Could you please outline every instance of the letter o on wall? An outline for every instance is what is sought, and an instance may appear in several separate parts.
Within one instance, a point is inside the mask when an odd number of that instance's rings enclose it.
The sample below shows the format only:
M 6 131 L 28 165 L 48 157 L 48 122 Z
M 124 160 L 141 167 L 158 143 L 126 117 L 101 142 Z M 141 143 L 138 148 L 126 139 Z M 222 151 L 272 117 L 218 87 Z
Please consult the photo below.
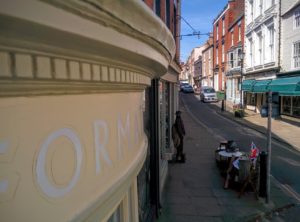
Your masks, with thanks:
M 42 146 L 37 158 L 36 170 L 37 182 L 41 189 L 47 196 L 55 198 L 61 197 L 67 194 L 73 189 L 77 182 L 80 176 L 81 166 L 83 158 L 82 146 L 78 137 L 71 129 L 66 128 L 62 128 L 50 134 L 47 139 L 43 142 Z M 49 180 L 47 175 L 45 166 L 46 162 L 46 158 L 49 145 L 55 140 L 62 136 L 66 137 L 72 142 L 75 153 L 76 161 L 76 166 L 74 175 L 66 187 L 55 187 Z

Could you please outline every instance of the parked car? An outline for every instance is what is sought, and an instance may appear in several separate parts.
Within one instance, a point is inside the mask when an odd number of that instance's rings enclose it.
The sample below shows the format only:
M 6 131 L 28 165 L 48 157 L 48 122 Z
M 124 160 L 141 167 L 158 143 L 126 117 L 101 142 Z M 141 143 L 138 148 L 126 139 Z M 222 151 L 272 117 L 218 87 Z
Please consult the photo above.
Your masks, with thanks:
M 217 95 L 214 89 L 214 88 L 206 86 L 205 86 L 201 88 L 200 95 L 200 100 L 203 102 L 217 102 L 218 100 Z
M 188 83 L 180 83 L 180 91 L 183 91 L 183 88 L 188 85 L 190 84 Z
M 184 93 L 194 93 L 194 90 L 192 86 L 190 85 L 185 85 L 182 90 Z

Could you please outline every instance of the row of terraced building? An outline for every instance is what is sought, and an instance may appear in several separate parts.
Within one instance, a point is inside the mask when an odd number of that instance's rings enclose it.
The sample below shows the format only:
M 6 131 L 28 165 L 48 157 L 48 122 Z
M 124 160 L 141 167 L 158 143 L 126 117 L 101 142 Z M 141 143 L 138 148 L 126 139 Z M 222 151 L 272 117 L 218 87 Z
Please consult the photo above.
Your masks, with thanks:
M 261 113 L 261 108 L 267 101 L 267 92 L 272 90 L 272 99 L 274 112 L 281 116 L 286 116 L 298 119 L 300 115 L 300 16 L 300 2 L 296 0 L 230 0 L 223 9 L 216 17 L 213 22 L 213 26 L 211 35 L 203 45 L 194 49 L 187 61 L 182 67 L 181 79 L 188 79 L 189 82 L 197 87 L 208 86 L 212 86 L 223 95 L 222 99 L 225 99 L 228 107 L 241 104 L 246 108 L 258 113 Z

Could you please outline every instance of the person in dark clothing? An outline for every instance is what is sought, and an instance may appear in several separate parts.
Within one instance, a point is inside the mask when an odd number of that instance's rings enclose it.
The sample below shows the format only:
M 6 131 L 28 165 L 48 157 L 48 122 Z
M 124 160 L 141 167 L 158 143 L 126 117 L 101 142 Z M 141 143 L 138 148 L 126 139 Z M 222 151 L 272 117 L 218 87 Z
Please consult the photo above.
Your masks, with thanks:
M 185 134 L 185 130 L 183 122 L 181 118 L 181 113 L 182 112 L 178 111 L 176 113 L 175 125 L 178 135 L 180 139 L 179 145 L 177 147 L 176 161 L 180 161 L 184 162 L 185 161 L 185 157 L 183 153 L 183 141 Z

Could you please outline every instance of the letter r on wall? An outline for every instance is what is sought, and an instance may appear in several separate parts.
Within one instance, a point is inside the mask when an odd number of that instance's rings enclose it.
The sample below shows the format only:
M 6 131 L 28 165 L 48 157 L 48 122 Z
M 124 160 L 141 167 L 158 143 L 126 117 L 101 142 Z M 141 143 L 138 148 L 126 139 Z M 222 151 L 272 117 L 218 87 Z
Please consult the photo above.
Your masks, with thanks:
M 94 122 L 94 131 L 95 147 L 95 151 L 96 169 L 96 174 L 100 173 L 101 169 L 100 156 L 100 152 L 102 155 L 104 160 L 107 164 L 111 166 L 112 164 L 112 162 L 110 158 L 106 149 L 105 148 L 108 141 L 109 135 L 108 128 L 106 122 L 102 120 L 98 120 Z M 100 141 L 100 129 L 102 128 L 104 133 L 103 140 L 104 141 Z

